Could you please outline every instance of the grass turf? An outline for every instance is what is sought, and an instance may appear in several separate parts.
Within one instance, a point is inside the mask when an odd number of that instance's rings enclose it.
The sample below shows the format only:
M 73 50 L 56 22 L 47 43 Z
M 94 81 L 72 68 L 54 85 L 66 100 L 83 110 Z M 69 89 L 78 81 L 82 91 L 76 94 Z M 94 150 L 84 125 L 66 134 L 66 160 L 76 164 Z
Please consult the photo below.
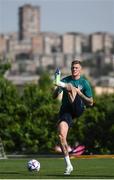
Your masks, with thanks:
M 74 167 L 74 170 L 70 176 L 67 176 L 63 175 L 64 169 L 64 160 L 61 158 L 36 158 L 41 164 L 41 168 L 39 172 L 29 172 L 27 169 L 27 162 L 31 159 L 12 159 L 0 160 L 0 179 L 69 179 L 99 179 L 114 179 L 114 159 L 108 158 L 100 159 L 102 158 L 84 159 L 71 159 L 72 163 Z

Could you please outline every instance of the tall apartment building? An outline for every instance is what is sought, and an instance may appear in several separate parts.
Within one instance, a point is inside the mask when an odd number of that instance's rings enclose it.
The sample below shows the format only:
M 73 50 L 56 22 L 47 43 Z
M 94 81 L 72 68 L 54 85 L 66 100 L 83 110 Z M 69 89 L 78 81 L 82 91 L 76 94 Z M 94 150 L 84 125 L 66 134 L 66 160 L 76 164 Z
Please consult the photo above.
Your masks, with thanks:
M 110 52 L 113 47 L 113 40 L 112 36 L 108 33 L 104 33 L 104 49 L 105 53 L 106 53 Z
M 41 54 L 52 55 L 50 54 L 60 52 L 62 51 L 61 48 L 61 36 L 59 34 L 50 32 L 43 32 L 41 33 L 40 33 L 36 36 L 32 38 L 32 53 L 35 54 Z
M 36 35 L 38 36 L 32 37 L 32 42 L 31 40 L 32 46 L 32 54 L 36 55 L 41 54 L 45 53 L 44 52 L 44 39 L 42 34 L 40 33 L 41 34 Z
M 28 4 L 26 5 L 25 5 L 19 8 L 19 38 L 20 40 L 25 39 L 30 39 L 32 37 L 37 35 L 40 31 L 40 7 L 38 6 L 33 6 Z
M 4 35 L 0 35 L 0 56 L 4 55 L 7 51 L 7 40 Z
M 95 33 L 90 36 L 91 49 L 93 53 L 99 51 L 100 49 L 100 51 L 104 50 L 104 52 L 110 52 L 113 47 L 113 42 L 112 37 L 109 33 L 105 33 L 100 32 L 96 33 Z
M 75 54 L 80 55 L 82 52 L 82 42 L 81 35 L 80 34 L 72 33 L 67 33 L 63 35 L 63 53 L 66 54 Z
M 91 35 L 90 36 L 91 51 L 94 53 L 100 50 L 103 50 L 103 34 L 104 33 L 98 32 L 96 33 L 95 33 Z

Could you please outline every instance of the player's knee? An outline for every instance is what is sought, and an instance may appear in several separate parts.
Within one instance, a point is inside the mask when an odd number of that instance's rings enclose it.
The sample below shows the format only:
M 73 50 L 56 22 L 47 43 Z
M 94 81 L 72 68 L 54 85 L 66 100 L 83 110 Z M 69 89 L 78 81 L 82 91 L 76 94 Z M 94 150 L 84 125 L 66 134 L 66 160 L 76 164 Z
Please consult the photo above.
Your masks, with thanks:
M 59 139 L 61 144 L 64 142 L 65 138 L 63 134 L 59 134 Z

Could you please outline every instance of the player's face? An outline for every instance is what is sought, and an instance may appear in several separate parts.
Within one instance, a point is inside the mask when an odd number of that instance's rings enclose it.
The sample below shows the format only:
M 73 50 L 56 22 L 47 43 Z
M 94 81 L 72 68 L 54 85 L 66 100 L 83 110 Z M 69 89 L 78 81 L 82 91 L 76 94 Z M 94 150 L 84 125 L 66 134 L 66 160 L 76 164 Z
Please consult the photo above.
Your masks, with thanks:
M 71 68 L 72 76 L 75 77 L 80 76 L 81 70 L 81 65 L 79 64 L 73 64 Z

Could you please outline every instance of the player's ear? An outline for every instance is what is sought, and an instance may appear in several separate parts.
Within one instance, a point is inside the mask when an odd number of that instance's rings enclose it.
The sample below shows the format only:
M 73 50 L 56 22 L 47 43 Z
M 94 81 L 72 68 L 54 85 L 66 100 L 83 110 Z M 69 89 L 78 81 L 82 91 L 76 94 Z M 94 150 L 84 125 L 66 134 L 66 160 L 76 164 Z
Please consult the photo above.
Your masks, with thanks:
M 82 70 L 82 66 L 80 64 L 80 70 Z

